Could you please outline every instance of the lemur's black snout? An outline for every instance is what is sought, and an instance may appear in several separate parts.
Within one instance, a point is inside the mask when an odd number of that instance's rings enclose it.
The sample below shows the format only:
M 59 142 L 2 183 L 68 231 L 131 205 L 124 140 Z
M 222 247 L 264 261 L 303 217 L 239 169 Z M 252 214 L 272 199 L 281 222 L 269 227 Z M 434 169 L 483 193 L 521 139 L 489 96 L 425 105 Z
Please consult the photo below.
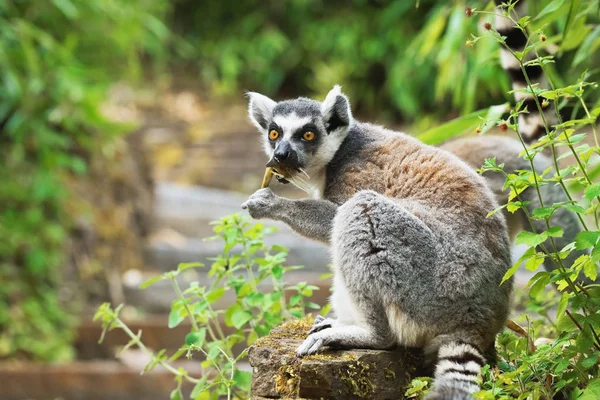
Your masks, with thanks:
M 267 165 L 272 167 L 281 166 L 296 169 L 300 168 L 299 161 L 297 153 L 292 147 L 288 141 L 282 141 L 276 147 L 272 158 Z

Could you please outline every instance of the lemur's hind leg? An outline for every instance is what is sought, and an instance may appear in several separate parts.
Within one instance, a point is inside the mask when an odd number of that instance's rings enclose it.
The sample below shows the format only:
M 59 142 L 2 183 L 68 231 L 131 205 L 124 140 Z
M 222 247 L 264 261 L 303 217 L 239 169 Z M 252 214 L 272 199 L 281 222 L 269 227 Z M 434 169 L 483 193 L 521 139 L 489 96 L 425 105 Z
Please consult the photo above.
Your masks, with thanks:
M 398 310 L 402 309 L 402 299 L 414 275 L 411 271 L 416 263 L 435 263 L 434 242 L 431 231 L 417 218 L 398 204 L 372 191 L 364 191 L 358 193 L 339 208 L 335 218 L 331 244 L 335 271 L 332 304 L 336 319 L 318 319 L 305 342 L 296 350 L 299 356 L 316 353 L 323 345 L 338 348 L 367 348 L 386 349 L 398 344 L 397 322 L 389 320 L 390 315 L 399 315 Z

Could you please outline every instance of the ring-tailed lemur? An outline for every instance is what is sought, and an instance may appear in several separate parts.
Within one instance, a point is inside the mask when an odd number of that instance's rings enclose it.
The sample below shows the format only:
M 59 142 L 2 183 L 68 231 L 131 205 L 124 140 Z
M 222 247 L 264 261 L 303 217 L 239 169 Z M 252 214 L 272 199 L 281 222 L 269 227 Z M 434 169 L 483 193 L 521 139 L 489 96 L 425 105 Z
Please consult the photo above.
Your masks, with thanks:
M 504 163 L 506 172 L 531 169 L 530 163 L 519 154 L 524 150 L 521 142 L 515 138 L 504 136 L 495 136 L 488 135 L 458 139 L 440 146 L 453 153 L 475 168 L 480 168 L 486 159 L 496 158 L 498 164 Z M 524 101 L 523 108 L 527 108 L 528 112 L 520 114 L 518 118 L 519 129 L 525 142 L 530 145 L 546 134 L 541 115 L 532 94 L 519 92 L 515 92 L 515 101 Z M 560 207 L 553 215 L 550 221 L 551 226 L 561 226 L 564 232 L 562 237 L 553 238 L 558 251 L 568 244 L 573 242 L 577 234 L 583 229 L 576 214 Z M 506 44 L 514 51 L 522 51 L 527 41 L 526 35 L 498 10 L 493 24 L 497 31 L 506 38 Z M 511 77 L 513 90 L 523 89 L 528 84 L 516 58 L 507 49 L 501 48 L 501 64 Z M 508 223 L 511 242 L 520 230 L 533 230 L 523 211 L 519 211 L 513 214 L 503 211 Z M 569 201 L 561 186 L 552 184 L 539 187 L 545 205 Z M 499 204 L 507 201 L 507 193 L 504 189 L 504 178 L 499 174 L 489 173 L 484 175 L 488 184 L 496 194 Z M 541 66 L 529 65 L 524 67 L 532 84 L 547 90 L 549 85 Z M 534 165 L 538 174 L 550 169 L 554 172 L 553 160 L 547 155 L 542 153 L 535 156 Z M 538 195 L 534 188 L 529 188 L 521 194 L 522 200 L 530 202 L 527 207 L 531 214 L 535 208 L 541 207 Z M 525 0 L 519 0 L 513 11 L 516 21 L 521 16 L 527 15 Z M 555 124 L 557 119 L 551 106 L 543 110 L 544 117 L 549 125 Z M 534 220 L 533 224 L 537 233 L 546 231 L 547 227 L 544 220 Z M 569 267 L 582 253 L 574 251 L 562 262 Z M 546 259 L 543 264 L 546 270 L 551 271 L 558 267 L 552 260 Z M 552 252 L 553 247 L 549 238 L 543 245 Z M 527 56 L 528 61 L 535 58 L 535 54 L 531 51 Z M 496 0 L 497 5 L 503 4 L 503 0 Z M 539 103 L 543 103 L 543 98 L 539 98 Z M 579 279 L 587 281 L 583 275 Z
M 313 354 L 324 347 L 386 349 L 396 345 L 421 346 L 430 362 L 435 365 L 434 388 L 428 399 L 466 399 L 478 389 L 477 376 L 486 361 L 483 355 L 494 343 L 495 336 L 503 327 L 507 317 L 512 281 L 500 283 L 511 262 L 507 229 L 503 216 L 499 214 L 486 218 L 487 213 L 496 207 L 495 197 L 481 176 L 457 157 L 444 150 L 426 145 L 408 135 L 354 120 L 347 97 L 336 86 L 322 102 L 305 98 L 276 102 L 258 93 L 250 93 L 249 116 L 261 133 L 266 153 L 271 157 L 270 165 L 285 167 L 287 180 L 313 188 L 313 199 L 292 200 L 277 196 L 269 188 L 257 190 L 242 206 L 255 218 L 266 218 L 283 221 L 303 236 L 330 244 L 334 269 L 332 304 L 336 319 L 317 318 L 305 341 L 296 351 L 298 356 Z

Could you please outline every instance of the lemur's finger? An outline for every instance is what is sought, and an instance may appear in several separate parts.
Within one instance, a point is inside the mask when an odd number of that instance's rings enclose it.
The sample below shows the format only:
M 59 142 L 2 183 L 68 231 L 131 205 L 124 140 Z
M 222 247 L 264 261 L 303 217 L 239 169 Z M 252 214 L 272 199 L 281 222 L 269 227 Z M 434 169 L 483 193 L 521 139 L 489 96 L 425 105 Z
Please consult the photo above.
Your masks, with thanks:
M 325 320 L 325 317 L 321 316 L 322 315 L 318 315 L 314 318 L 314 322 L 313 325 L 315 325 L 324 320 Z
M 331 321 L 325 320 L 324 320 L 317 324 L 314 324 L 313 326 L 308 332 L 309 335 L 313 333 L 315 333 L 321 331 L 325 329 L 328 329 L 332 327 L 332 325 Z
M 316 338 L 314 342 L 308 351 L 308 354 L 315 354 L 323 345 L 324 340 L 321 338 Z
M 314 336 L 308 336 L 304 341 L 296 350 L 296 356 L 301 357 L 309 354 L 309 350 L 312 346 L 313 344 Z

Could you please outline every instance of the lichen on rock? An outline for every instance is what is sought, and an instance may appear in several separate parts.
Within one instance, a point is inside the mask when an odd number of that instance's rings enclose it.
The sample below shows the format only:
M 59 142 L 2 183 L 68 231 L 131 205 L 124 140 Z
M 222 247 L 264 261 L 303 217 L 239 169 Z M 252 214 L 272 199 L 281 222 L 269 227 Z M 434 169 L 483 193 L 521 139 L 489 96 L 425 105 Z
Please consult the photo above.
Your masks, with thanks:
M 295 350 L 305 338 L 313 322 L 312 316 L 301 319 L 290 321 L 273 330 L 271 334 L 256 341 L 249 351 L 249 357 L 253 370 L 252 394 L 255 399 L 265 398 L 308 399 L 402 399 L 405 387 L 410 381 L 411 377 L 422 375 L 422 354 L 418 350 L 402 348 L 390 350 L 377 350 L 363 349 L 341 350 L 327 349 L 314 355 L 300 358 L 295 355 Z

